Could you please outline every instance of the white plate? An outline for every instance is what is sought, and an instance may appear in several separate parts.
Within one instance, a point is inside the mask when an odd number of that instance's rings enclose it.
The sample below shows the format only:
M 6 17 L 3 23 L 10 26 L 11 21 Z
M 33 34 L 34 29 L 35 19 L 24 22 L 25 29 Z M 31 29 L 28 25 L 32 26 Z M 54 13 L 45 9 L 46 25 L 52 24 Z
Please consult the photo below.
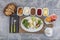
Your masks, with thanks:
M 41 30 L 43 26 L 43 21 L 39 18 L 40 19 L 42 23 L 39 28 L 35 29 L 30 29 L 32 28 L 28 29 L 22 24 L 23 20 L 21 21 L 21 25 L 22 29 L 26 30 L 24 31 L 32 32 L 36 32 Z M 28 19 L 28 20 L 32 18 L 30 16 L 23 19 Z M 36 18 L 38 18 L 37 16 Z

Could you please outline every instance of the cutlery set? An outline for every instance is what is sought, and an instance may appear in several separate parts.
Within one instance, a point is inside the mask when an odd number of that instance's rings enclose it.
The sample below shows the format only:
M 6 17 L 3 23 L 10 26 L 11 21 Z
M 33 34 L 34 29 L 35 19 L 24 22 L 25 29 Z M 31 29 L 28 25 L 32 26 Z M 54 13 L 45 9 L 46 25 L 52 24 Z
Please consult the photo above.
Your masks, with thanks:
M 19 33 L 19 17 L 15 14 L 11 16 L 10 17 L 10 27 L 9 30 L 10 28 L 10 33 Z

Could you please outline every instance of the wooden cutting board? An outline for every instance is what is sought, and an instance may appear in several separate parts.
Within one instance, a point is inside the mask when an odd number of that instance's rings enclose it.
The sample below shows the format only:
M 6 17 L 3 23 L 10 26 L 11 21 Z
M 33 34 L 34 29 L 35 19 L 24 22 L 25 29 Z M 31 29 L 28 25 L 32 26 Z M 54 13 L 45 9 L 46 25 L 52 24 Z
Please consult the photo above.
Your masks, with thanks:
M 21 25 L 21 20 L 26 17 L 29 17 L 27 16 L 20 16 L 19 21 L 20 21 L 19 24 L 19 33 L 44 33 L 45 28 L 47 27 L 51 27 L 52 29 L 53 25 L 54 24 L 50 24 L 48 25 L 44 23 L 44 17 L 43 16 L 38 18 L 42 19 L 44 24 L 42 29 L 40 31 L 36 32 L 28 32 L 23 29 L 22 30 L 20 23 Z M 38 17 L 38 16 L 37 15 L 37 17 Z

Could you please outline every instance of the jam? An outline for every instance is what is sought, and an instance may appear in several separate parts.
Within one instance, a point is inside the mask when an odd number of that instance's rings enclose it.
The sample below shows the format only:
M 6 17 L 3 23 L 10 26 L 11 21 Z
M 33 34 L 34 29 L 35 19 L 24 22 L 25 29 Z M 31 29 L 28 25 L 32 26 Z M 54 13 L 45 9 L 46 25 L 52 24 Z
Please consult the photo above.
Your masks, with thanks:
M 42 15 L 42 10 L 40 9 L 37 10 L 37 15 Z

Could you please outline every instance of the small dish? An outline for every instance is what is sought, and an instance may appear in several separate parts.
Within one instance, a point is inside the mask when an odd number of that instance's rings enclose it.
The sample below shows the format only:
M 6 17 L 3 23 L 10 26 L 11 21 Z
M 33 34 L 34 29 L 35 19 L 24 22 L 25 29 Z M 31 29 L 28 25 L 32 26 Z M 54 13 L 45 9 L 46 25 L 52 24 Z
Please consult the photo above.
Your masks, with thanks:
M 42 8 L 37 8 L 36 13 L 37 16 L 41 17 L 42 15 Z
M 18 7 L 17 10 L 17 14 L 18 16 L 22 16 L 23 14 L 23 8 L 22 7 Z
M 47 22 L 45 18 L 44 22 L 47 24 L 52 24 L 54 22 Z
M 44 20 L 45 23 L 47 24 L 51 24 L 54 23 L 50 20 L 52 20 L 50 16 L 47 16 Z
M 50 15 L 51 19 L 52 22 L 56 21 L 57 17 L 58 16 L 54 13 Z
M 51 37 L 53 34 L 53 29 L 48 27 L 47 27 L 44 32 L 46 36 Z
M 49 9 L 47 8 L 43 8 L 43 16 L 49 16 Z
M 30 11 L 30 15 L 35 16 L 36 14 L 36 8 L 35 7 L 31 7 Z
M 26 16 L 30 15 L 30 8 L 28 7 L 24 7 L 23 14 Z

